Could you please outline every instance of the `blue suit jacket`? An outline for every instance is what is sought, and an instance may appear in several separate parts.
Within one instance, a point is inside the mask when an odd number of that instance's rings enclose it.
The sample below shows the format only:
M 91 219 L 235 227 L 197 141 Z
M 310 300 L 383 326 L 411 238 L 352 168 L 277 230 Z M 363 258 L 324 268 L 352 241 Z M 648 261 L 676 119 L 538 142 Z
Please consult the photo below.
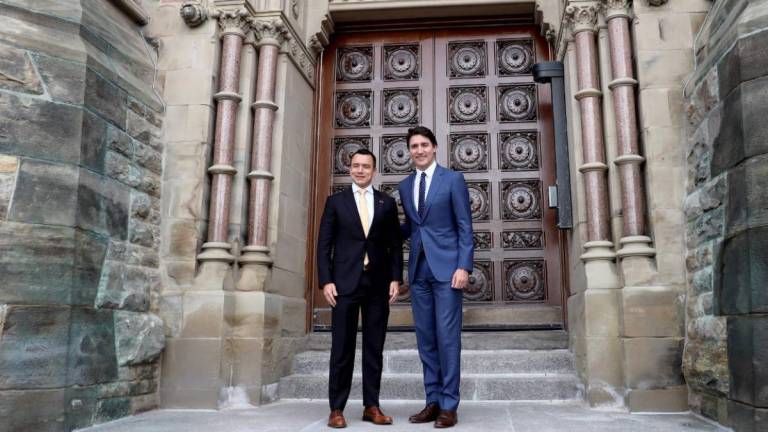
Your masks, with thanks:
M 411 237 L 411 246 L 409 258 L 409 281 L 413 280 L 422 243 L 428 264 L 435 278 L 443 282 L 450 282 L 455 271 L 460 267 L 471 273 L 473 268 L 473 245 L 472 222 L 468 189 L 462 174 L 437 165 L 427 195 L 423 218 L 418 215 L 414 202 L 413 190 L 416 179 L 416 171 L 399 183 L 399 192 L 407 222 L 401 226 L 404 238 Z

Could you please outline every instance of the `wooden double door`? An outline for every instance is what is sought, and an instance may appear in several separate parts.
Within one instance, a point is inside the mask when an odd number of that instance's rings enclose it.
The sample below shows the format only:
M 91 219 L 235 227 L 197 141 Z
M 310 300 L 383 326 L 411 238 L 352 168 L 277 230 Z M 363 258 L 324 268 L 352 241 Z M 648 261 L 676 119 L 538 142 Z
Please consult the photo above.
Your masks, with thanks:
M 348 170 L 351 154 L 362 146 L 372 150 L 379 160 L 373 186 L 395 197 L 400 205 L 397 184 L 413 171 L 405 137 L 408 128 L 421 124 L 433 129 L 438 140 L 437 163 L 463 173 L 469 189 L 474 230 L 475 262 L 469 285 L 464 291 L 464 328 L 557 328 L 562 324 L 560 235 L 555 225 L 556 212 L 548 207 L 547 187 L 555 184 L 554 151 L 549 87 L 533 82 L 532 64 L 548 60 L 548 46 L 533 26 L 496 27 L 338 34 L 325 52 L 320 73 L 313 222 L 317 226 L 326 196 L 351 185 Z M 316 275 L 312 288 L 312 322 L 315 330 L 330 326 L 330 310 L 317 287 Z M 391 328 L 412 326 L 407 282 L 391 312 Z M 404 249 L 407 276 L 408 242 Z M 307 268 L 313 276 L 317 272 L 312 263 Z

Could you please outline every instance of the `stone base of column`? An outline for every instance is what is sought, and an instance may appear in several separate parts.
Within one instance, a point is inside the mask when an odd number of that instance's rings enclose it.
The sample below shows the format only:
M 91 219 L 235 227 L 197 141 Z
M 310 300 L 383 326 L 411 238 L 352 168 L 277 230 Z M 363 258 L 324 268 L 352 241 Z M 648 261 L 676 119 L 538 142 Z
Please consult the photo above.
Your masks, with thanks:
M 585 270 L 587 281 L 587 289 L 618 289 L 622 287 L 617 270 L 615 261 L 616 255 L 613 251 L 613 243 L 608 241 L 591 241 L 584 244 L 585 253 L 580 257 L 585 264 Z
M 230 253 L 231 247 L 230 243 L 220 242 L 205 242 L 201 248 L 202 252 L 197 257 L 197 259 L 204 262 L 207 261 L 218 261 L 230 263 L 234 261 L 234 256 Z
M 243 248 L 243 253 L 239 260 L 241 266 L 239 279 L 236 286 L 237 291 L 264 291 L 266 281 L 270 274 L 271 267 L 273 261 L 269 255 L 270 249 L 264 246 L 247 246 Z
M 654 248 L 650 247 L 652 241 L 650 237 L 644 236 L 628 236 L 620 239 L 621 249 L 617 251 L 617 255 L 620 259 L 620 267 L 625 286 L 641 286 L 656 284 L 658 274 L 654 257 L 656 252 Z
M 234 282 L 231 262 L 214 260 L 212 261 L 202 261 L 198 272 L 194 280 L 192 289 L 195 291 L 230 291 L 234 289 Z
M 656 253 L 655 249 L 650 246 L 652 243 L 652 239 L 647 236 L 627 236 L 620 239 L 621 248 L 615 254 L 621 258 L 636 256 L 654 257 Z

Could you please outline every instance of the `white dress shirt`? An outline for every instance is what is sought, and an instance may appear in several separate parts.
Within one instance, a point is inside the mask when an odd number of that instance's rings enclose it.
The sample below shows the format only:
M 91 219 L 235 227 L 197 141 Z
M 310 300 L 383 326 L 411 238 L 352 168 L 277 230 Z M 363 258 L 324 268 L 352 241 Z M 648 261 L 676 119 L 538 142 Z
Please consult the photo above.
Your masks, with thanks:
M 426 177 L 425 181 L 426 185 L 425 192 L 425 204 L 428 194 L 432 179 L 437 165 L 436 160 L 434 160 L 427 169 L 423 171 L 416 169 L 416 175 L 413 187 L 413 192 L 414 206 L 418 212 L 419 190 L 419 186 L 421 181 L 421 177 L 422 173 L 426 173 Z
M 365 189 L 364 187 L 365 192 L 364 196 L 365 196 L 368 213 L 368 227 L 366 227 L 369 231 L 371 226 L 374 215 L 374 202 L 373 187 L 369 184 Z M 352 182 L 352 189 L 355 200 L 356 205 L 359 209 L 360 203 L 360 192 L 361 188 L 356 184 Z

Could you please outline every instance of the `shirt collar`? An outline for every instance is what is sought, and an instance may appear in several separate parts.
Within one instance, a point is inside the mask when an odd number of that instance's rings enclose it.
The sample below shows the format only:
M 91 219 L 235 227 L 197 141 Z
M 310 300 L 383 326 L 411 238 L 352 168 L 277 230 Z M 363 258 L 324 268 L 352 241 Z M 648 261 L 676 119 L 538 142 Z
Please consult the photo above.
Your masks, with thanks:
M 426 170 L 422 171 L 418 169 L 416 169 L 417 173 L 417 177 L 420 177 L 422 172 L 426 173 L 428 178 L 432 178 L 433 175 L 437 165 L 436 160 L 433 160 L 429 167 Z
M 359 190 L 363 189 L 368 193 L 373 193 L 373 189 L 372 184 L 370 184 L 365 188 L 360 188 L 357 184 L 353 183 L 352 184 L 352 190 L 354 194 L 358 194 L 359 192 Z

